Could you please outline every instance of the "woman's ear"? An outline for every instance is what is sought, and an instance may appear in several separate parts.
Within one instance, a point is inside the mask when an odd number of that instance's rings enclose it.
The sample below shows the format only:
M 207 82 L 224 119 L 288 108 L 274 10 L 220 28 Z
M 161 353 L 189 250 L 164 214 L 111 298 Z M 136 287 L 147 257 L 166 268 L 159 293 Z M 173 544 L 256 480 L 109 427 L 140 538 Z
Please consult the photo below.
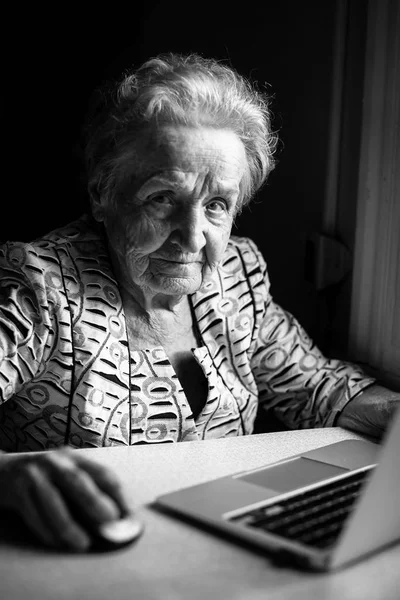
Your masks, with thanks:
M 104 221 L 104 203 L 98 189 L 98 186 L 94 183 L 88 184 L 88 190 L 90 201 L 90 205 L 92 214 L 95 220 L 100 223 Z

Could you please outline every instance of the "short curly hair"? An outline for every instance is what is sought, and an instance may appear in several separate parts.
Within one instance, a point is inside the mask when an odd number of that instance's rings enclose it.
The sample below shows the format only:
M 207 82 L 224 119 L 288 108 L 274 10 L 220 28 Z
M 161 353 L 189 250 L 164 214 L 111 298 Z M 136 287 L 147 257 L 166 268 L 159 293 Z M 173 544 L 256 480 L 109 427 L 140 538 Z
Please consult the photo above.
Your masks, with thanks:
M 274 154 L 278 139 L 271 126 L 270 97 L 257 89 L 256 84 L 241 76 L 236 70 L 220 61 L 193 53 L 185 55 L 167 52 L 150 59 L 137 68 L 125 73 L 121 79 L 100 89 L 94 109 L 85 129 L 85 163 L 89 189 L 95 188 L 98 194 L 113 198 L 121 181 L 121 174 L 128 156 L 132 157 L 132 148 L 135 138 L 145 128 L 157 124 L 170 124 L 194 127 L 201 126 L 232 130 L 244 144 L 248 165 L 248 175 L 244 178 L 237 210 L 245 206 L 265 182 L 275 165 Z

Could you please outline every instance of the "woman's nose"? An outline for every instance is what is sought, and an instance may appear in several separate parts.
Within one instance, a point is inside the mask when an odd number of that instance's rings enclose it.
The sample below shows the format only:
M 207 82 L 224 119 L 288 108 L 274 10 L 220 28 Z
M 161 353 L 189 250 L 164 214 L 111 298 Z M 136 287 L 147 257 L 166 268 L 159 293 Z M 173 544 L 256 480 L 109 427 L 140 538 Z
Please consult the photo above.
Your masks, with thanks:
M 207 221 L 202 211 L 196 210 L 192 210 L 181 216 L 171 236 L 172 241 L 179 243 L 182 250 L 189 253 L 197 253 L 206 245 L 206 235 Z

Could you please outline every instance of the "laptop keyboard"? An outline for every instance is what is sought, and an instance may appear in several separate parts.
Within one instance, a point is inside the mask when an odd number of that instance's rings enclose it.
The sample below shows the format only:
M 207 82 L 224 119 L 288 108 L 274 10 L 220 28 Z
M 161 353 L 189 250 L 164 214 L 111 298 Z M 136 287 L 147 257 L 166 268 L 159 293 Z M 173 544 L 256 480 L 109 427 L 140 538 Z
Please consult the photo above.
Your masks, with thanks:
M 338 536 L 363 486 L 374 467 L 372 466 L 365 470 L 351 474 L 345 478 L 323 485 L 317 489 L 310 490 L 272 504 L 270 503 L 264 507 L 258 507 L 238 516 L 230 517 L 229 520 L 242 525 L 281 536 L 320 548 L 326 548 L 332 545 Z

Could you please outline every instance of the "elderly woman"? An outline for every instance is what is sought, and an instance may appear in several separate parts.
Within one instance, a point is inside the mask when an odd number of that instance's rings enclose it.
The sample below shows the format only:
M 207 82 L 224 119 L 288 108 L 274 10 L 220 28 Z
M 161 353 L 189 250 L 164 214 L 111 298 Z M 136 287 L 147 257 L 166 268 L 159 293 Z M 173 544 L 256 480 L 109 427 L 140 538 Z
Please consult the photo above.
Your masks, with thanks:
M 287 428 L 304 428 L 340 425 L 377 436 L 384 430 L 399 396 L 379 386 L 354 365 L 325 358 L 291 315 L 280 308 L 271 298 L 265 262 L 252 240 L 230 236 L 234 218 L 265 182 L 274 165 L 273 154 L 277 139 L 271 131 L 268 99 L 232 69 L 211 59 L 170 54 L 151 59 L 103 95 L 103 104 L 88 129 L 86 149 L 88 185 L 92 214 L 29 244 L 8 243 L 1 249 L 0 358 L 0 399 L 2 403 L 0 427 L 0 464 L 1 506 L 19 511 L 33 532 L 47 544 L 85 550 L 91 537 L 76 517 L 78 512 L 97 525 L 111 521 L 131 511 L 119 483 L 109 472 L 69 450 L 20 456 L 16 453 L 69 446 L 73 448 L 177 442 L 252 434 L 258 408 L 273 411 Z

